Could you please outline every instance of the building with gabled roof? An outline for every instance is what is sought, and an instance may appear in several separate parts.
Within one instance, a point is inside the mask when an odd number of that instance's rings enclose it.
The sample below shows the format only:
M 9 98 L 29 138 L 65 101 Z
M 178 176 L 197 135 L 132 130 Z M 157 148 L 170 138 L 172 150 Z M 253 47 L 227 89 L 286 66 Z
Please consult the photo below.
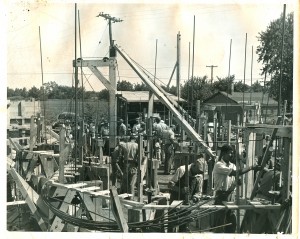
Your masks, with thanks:
M 147 114 L 148 110 L 149 98 L 149 91 L 118 91 L 117 94 L 118 103 L 118 107 L 117 112 L 118 118 L 122 118 L 126 122 L 132 126 L 135 122 L 138 117 L 144 118 Z M 169 120 L 169 111 L 167 107 L 162 103 L 159 100 L 155 95 L 154 97 L 153 110 L 154 116 L 160 116 L 167 124 Z M 170 93 L 166 93 L 168 97 L 172 100 L 176 102 L 185 102 L 185 100 L 174 95 Z
M 277 109 L 278 103 L 273 99 L 266 93 L 264 94 L 261 92 L 234 92 L 231 94 L 221 91 L 219 91 L 214 94 L 203 101 L 203 110 L 208 112 L 208 118 L 209 122 L 213 122 L 213 115 L 217 113 L 217 118 L 220 119 L 221 115 L 225 115 L 225 120 L 231 120 L 232 124 L 237 124 L 238 116 L 240 120 L 240 124 L 243 117 L 243 108 L 245 111 L 246 122 L 253 121 L 270 121 L 277 117 Z

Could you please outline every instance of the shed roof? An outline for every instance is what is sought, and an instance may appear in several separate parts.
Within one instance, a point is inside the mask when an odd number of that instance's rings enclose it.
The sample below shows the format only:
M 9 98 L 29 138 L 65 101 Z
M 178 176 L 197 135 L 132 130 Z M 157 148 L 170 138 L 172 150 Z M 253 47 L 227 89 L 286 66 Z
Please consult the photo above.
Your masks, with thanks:
M 233 105 L 240 104 L 244 102 L 246 104 L 250 104 L 250 99 L 251 97 L 251 102 L 252 104 L 260 102 L 261 104 L 262 105 L 277 106 L 278 103 L 273 98 L 269 97 L 268 93 L 256 92 L 251 92 L 253 93 L 247 92 L 234 92 L 231 94 L 226 93 L 228 92 L 219 91 L 206 99 L 202 102 L 205 104 L 211 104 L 218 105 L 229 104 Z
M 278 102 L 276 101 L 271 97 L 270 98 L 268 93 L 258 92 L 251 92 L 253 93 L 248 92 L 244 92 L 244 96 L 243 96 L 243 92 L 233 92 L 232 94 L 228 94 L 229 97 L 239 103 L 243 103 L 243 99 L 244 97 L 244 103 L 249 104 L 250 104 L 250 97 L 251 99 L 251 103 L 256 103 L 260 102 L 262 106 L 263 105 L 276 106 L 278 105 Z M 228 93 L 224 92 L 222 93 L 226 94 Z
M 118 91 L 117 94 L 121 96 L 123 98 L 128 102 L 149 102 L 149 91 Z M 168 97 L 169 97 L 173 100 L 177 102 L 178 102 L 178 97 L 170 93 L 167 93 Z M 158 98 L 155 96 L 154 95 L 154 100 L 155 102 L 159 102 Z M 180 98 L 180 102 L 184 101 L 184 99 Z

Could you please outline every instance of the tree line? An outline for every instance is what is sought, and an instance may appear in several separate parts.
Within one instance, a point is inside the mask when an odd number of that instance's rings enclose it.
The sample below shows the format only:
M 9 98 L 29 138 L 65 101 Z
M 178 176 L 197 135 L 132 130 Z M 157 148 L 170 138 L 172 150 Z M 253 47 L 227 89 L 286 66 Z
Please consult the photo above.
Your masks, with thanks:
M 236 83 L 234 75 L 228 77 L 222 78 L 217 77 L 217 80 L 211 84 L 207 76 L 191 78 L 181 85 L 181 98 L 193 103 L 196 99 L 202 101 L 217 91 L 223 91 L 231 94 L 231 85 L 233 84 L 235 92 L 259 92 L 263 91 L 268 92 L 270 97 L 274 98 L 278 102 L 281 98 L 281 104 L 287 99 L 287 110 L 292 110 L 293 98 L 293 54 L 294 50 L 293 43 L 294 36 L 293 31 L 294 27 L 294 13 L 288 13 L 285 19 L 285 26 L 283 29 L 283 16 L 273 21 L 268 25 L 266 30 L 259 33 L 257 37 L 259 44 L 256 49 L 256 53 L 258 56 L 258 62 L 262 63 L 261 75 L 266 79 L 268 75 L 270 79 L 267 83 L 265 79 L 262 85 L 257 81 L 250 86 L 240 81 Z M 31 89 L 21 88 L 12 89 L 7 87 L 7 95 L 9 99 L 28 98 L 34 98 L 38 100 L 55 99 L 70 99 L 74 98 L 74 87 L 61 86 L 54 82 L 44 83 L 44 86 L 40 88 L 33 86 Z M 79 88 L 77 93 L 78 98 L 91 99 L 91 98 L 108 100 L 108 90 L 104 89 L 99 92 L 87 91 L 83 88 Z M 118 82 L 117 90 L 124 91 L 139 91 L 148 90 L 147 86 L 143 83 L 139 84 L 133 84 L 128 81 L 125 80 Z M 162 88 L 168 92 L 176 95 L 177 90 L 175 86 L 168 88 L 162 85 Z
M 258 81 L 250 86 L 241 82 L 243 81 L 234 82 L 234 75 L 230 76 L 231 77 L 221 78 L 217 77 L 217 80 L 211 84 L 207 76 L 201 77 L 194 77 L 181 85 L 181 97 L 188 101 L 192 98 L 199 100 L 203 100 L 218 91 L 223 91 L 230 94 L 232 85 L 233 83 L 235 92 L 261 92 L 263 88 Z M 15 89 L 7 88 L 7 97 L 10 99 L 16 99 L 33 98 L 37 100 L 58 99 L 70 99 L 75 98 L 75 91 L 74 87 L 57 85 L 57 83 L 52 81 L 44 84 L 44 87 L 38 88 L 34 86 L 28 90 L 25 88 L 17 88 Z M 77 98 L 82 99 L 82 93 L 84 99 L 90 99 L 92 98 L 102 100 L 109 100 L 109 93 L 107 89 L 104 89 L 98 92 L 92 91 L 87 91 L 83 88 L 78 86 L 77 94 Z M 149 89 L 146 84 L 142 83 L 138 84 L 134 84 L 128 81 L 124 80 L 117 83 L 117 91 L 148 91 Z M 161 87 L 168 92 L 175 95 L 177 94 L 177 87 L 173 86 L 169 87 L 161 85 Z

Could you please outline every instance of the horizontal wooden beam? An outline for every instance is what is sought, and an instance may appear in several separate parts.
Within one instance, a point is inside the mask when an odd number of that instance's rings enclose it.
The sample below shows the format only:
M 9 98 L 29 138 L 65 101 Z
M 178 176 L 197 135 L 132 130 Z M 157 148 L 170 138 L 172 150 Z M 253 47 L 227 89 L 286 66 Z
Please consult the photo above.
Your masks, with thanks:
M 258 208 L 270 210 L 276 210 L 281 208 L 281 204 L 266 204 L 268 205 L 263 204 L 259 204 L 251 205 L 253 204 L 241 205 L 232 204 L 222 205 L 211 205 L 205 204 L 195 208 L 195 210 L 202 209 L 249 209 L 256 209 Z M 179 209 L 182 208 L 182 209 L 190 207 L 189 205 L 182 205 L 178 206 L 174 205 L 160 205 L 146 204 L 148 205 L 144 205 L 141 209 L 148 210 L 166 210 L 170 209 L 175 208 L 175 207 Z M 129 209 L 133 209 L 134 207 L 128 205 L 124 206 Z
M 15 170 L 15 169 L 12 168 L 8 170 L 8 171 L 13 178 L 17 185 L 28 206 L 30 209 L 33 216 L 36 220 L 39 226 L 42 231 L 47 231 L 47 226 L 40 212 L 37 207 L 38 206 L 41 211 L 47 216 L 48 211 L 45 205 L 40 197 L 30 186 Z

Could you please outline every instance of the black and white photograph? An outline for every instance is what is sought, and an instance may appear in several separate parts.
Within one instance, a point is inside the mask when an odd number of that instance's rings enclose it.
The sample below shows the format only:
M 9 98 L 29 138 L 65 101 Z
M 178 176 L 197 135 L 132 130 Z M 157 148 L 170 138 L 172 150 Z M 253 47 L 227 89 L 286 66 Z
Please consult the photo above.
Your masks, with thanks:
M 242 237 L 267 236 L 271 238 L 298 238 L 299 222 L 298 194 L 299 184 L 299 150 L 297 146 L 297 100 L 299 36 L 299 1 L 104 1 L 26 1 L 16 0 L 1 2 L 3 24 L 1 45 L 2 79 L 1 108 L 3 143 L 3 179 L 3 229 L 5 238 L 61 237 L 87 238 L 98 236 L 110 238 L 165 236 L 180 238 Z

